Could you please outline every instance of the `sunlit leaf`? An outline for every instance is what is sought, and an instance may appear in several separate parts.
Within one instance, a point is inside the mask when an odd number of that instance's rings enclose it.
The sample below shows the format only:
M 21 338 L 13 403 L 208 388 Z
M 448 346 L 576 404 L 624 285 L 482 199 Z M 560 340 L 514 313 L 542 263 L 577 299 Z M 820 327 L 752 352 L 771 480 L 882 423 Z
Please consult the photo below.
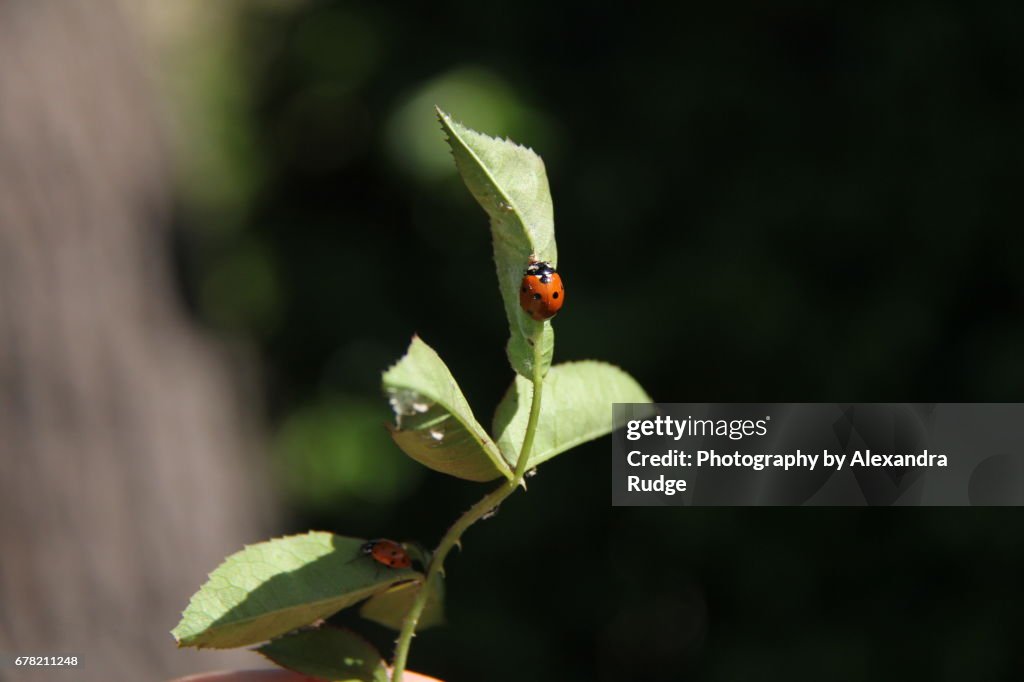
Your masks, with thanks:
M 539 419 L 533 447 L 527 467 L 532 467 L 580 444 L 607 434 L 622 424 L 613 424 L 612 403 L 648 403 L 652 400 L 633 378 L 616 366 L 596 361 L 582 361 L 553 366 L 545 378 Z M 495 411 L 494 430 L 500 449 L 511 466 L 515 465 L 526 431 L 532 396 L 532 383 L 518 375 Z
M 550 321 L 536 322 L 519 307 L 518 294 L 523 274 L 531 259 L 547 261 L 557 268 L 557 248 L 555 240 L 552 203 L 544 163 L 536 153 L 509 140 L 496 139 L 472 130 L 456 122 L 446 113 L 438 109 L 438 115 L 449 142 L 458 169 L 468 188 L 490 218 L 494 254 L 500 289 L 509 322 L 511 336 L 507 349 L 511 365 L 521 376 L 532 377 L 533 343 L 537 338 L 543 349 L 543 368 L 550 367 L 553 345 L 553 332 Z
M 180 646 L 231 648 L 259 643 L 327 617 L 397 583 L 423 577 L 412 569 L 394 569 L 383 566 L 361 552 L 365 540 L 318 531 L 250 545 L 229 557 L 211 573 L 209 579 L 192 598 L 173 634 Z
M 383 385 L 395 412 L 396 425 L 391 428 L 392 437 L 402 450 L 412 458 L 430 468 L 465 480 L 486 481 L 504 476 L 511 479 L 512 473 L 492 440 L 475 418 L 466 400 L 450 372 L 437 353 L 419 338 L 414 337 L 405 356 L 383 375 Z

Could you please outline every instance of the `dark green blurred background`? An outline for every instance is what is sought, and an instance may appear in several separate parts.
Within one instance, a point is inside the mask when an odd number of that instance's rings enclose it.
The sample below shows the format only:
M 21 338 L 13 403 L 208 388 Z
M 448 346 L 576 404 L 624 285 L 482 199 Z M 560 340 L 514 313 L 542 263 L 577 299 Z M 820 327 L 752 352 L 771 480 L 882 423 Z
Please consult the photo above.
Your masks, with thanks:
M 275 475 L 289 501 L 288 527 L 435 542 L 460 512 L 490 489 L 427 471 L 406 458 L 387 438 L 388 407 L 379 390 L 380 372 L 400 356 L 414 331 L 440 352 L 485 424 L 512 376 L 504 356 L 507 328 L 496 286 L 486 219 L 457 177 L 431 109 L 437 103 L 471 127 L 533 146 L 547 162 L 569 304 L 557 319 L 557 361 L 596 358 L 620 364 L 661 401 L 1019 401 L 1024 399 L 1024 285 L 1019 180 L 1024 148 L 1024 28 L 1019 3 L 961 4 L 896 2 L 875 10 L 783 2 L 624 12 L 596 5 L 436 3 L 401 9 L 373 2 L 234 4 L 180 72 L 196 132 L 183 167 L 179 212 L 183 295 L 206 326 L 257 351 L 272 432 Z M 449 559 L 449 625 L 416 638 L 411 667 L 453 682 L 523 680 L 1020 680 L 1024 662 L 1019 647 L 1024 518 L 1019 510 L 613 509 L 609 506 L 609 442 L 605 438 L 551 462 L 494 518 L 467 533 L 464 552 Z M 377 644 L 390 649 L 392 634 L 365 626 Z

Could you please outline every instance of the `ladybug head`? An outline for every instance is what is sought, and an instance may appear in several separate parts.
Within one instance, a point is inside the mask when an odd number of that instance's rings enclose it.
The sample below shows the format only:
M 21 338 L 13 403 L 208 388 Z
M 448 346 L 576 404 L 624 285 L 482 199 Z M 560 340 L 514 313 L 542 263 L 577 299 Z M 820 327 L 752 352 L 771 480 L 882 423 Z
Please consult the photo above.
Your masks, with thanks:
M 536 276 L 544 283 L 549 283 L 551 280 L 551 275 L 556 273 L 556 271 L 548 262 L 542 261 L 536 261 L 529 264 L 524 274 L 526 276 Z

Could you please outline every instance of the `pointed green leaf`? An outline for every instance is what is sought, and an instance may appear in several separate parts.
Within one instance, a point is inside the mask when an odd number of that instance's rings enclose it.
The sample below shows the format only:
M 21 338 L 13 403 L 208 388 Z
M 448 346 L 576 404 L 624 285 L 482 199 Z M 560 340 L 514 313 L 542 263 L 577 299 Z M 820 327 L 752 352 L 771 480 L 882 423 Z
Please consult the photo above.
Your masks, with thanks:
M 274 640 L 256 650 L 278 665 L 304 675 L 336 682 L 388 682 L 389 676 L 386 665 L 377 649 L 361 637 L 347 630 L 329 627 L 293 633 Z
M 400 630 L 404 620 L 419 592 L 423 583 L 406 583 L 377 594 L 365 603 L 359 613 L 362 617 L 395 630 Z M 424 609 L 417 624 L 417 631 L 442 624 L 444 620 L 444 579 L 439 575 L 434 576 Z
M 532 467 L 580 444 L 607 434 L 622 424 L 613 424 L 612 403 L 650 403 L 651 399 L 633 378 L 616 366 L 596 361 L 582 361 L 553 366 L 545 379 L 538 425 L 528 467 Z M 532 383 L 518 375 L 495 411 L 494 430 L 499 446 L 510 466 L 514 466 L 525 436 L 532 396 Z
M 210 578 L 192 598 L 173 634 L 180 646 L 230 648 L 255 644 L 317 621 L 401 582 L 421 578 L 423 574 L 410 569 L 394 569 L 383 566 L 361 552 L 365 540 L 334 535 L 326 532 L 310 532 L 251 545 L 229 557 L 210 574 Z
M 390 427 L 392 437 L 404 452 L 417 461 L 434 470 L 471 481 L 487 481 L 503 476 L 511 479 L 512 473 L 492 440 L 475 418 L 466 400 L 450 372 L 437 353 L 418 337 L 414 337 L 406 355 L 383 375 L 383 385 L 395 412 L 396 426 Z
M 459 172 L 472 194 L 490 217 L 494 254 L 500 289 L 510 326 L 511 338 L 506 350 L 511 364 L 520 375 L 531 377 L 533 361 L 532 341 L 539 338 L 544 348 L 544 372 L 550 365 L 553 346 L 553 332 L 550 321 L 537 322 L 524 313 L 519 306 L 518 293 L 523 274 L 531 259 L 546 261 L 557 267 L 557 248 L 555 240 L 552 203 L 544 164 L 540 157 L 530 149 L 476 132 L 456 122 L 446 113 L 438 109 L 438 116 L 446 134 Z

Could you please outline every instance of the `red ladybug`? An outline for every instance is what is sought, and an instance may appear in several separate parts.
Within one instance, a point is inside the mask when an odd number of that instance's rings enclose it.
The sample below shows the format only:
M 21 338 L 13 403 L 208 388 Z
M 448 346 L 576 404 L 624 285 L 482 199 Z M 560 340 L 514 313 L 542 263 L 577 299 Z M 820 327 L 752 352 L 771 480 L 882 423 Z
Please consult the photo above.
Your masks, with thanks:
M 411 559 L 406 551 L 399 543 L 385 539 L 370 540 L 362 546 L 361 550 L 364 555 L 370 556 L 377 562 L 390 568 L 401 569 L 410 568 L 412 564 Z
M 519 299 L 522 309 L 535 320 L 542 321 L 549 319 L 559 312 L 564 302 L 565 293 L 561 277 L 549 263 L 541 261 L 531 262 L 525 272 L 521 283 Z

